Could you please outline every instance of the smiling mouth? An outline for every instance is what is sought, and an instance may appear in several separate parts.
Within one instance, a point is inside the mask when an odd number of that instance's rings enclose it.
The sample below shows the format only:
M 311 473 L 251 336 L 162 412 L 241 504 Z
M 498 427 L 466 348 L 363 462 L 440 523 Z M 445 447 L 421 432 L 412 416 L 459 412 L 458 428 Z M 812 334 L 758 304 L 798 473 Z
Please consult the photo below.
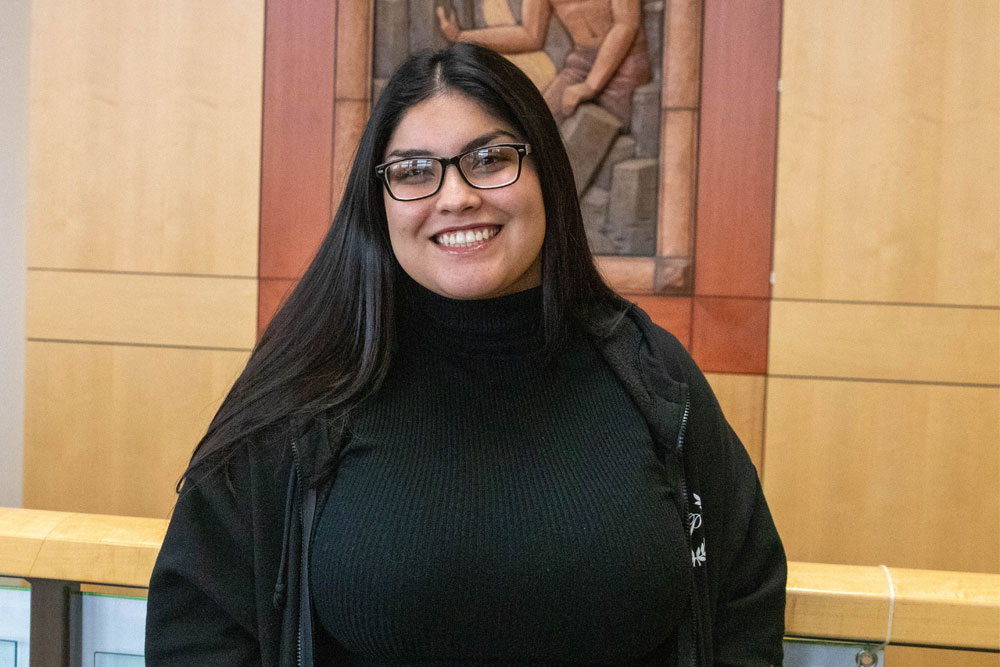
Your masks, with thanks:
M 496 236 L 501 231 L 501 226 L 496 225 L 452 232 L 446 232 L 441 234 L 435 235 L 432 239 L 435 243 L 446 248 L 456 249 L 469 248 L 485 242 Z

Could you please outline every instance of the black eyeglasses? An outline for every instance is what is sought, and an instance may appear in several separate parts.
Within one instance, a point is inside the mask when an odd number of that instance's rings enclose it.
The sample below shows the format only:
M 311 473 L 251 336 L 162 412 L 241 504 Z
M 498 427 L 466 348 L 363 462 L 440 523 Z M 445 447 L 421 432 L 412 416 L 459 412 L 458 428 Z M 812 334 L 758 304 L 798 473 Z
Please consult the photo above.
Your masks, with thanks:
M 438 192 L 443 182 L 447 165 L 455 165 L 465 182 L 473 188 L 482 189 L 493 189 L 508 186 L 516 182 L 520 176 L 523 160 L 532 150 L 529 144 L 512 144 L 496 144 L 480 147 L 450 158 L 427 156 L 409 157 L 391 161 L 375 166 L 375 174 L 384 184 L 390 196 L 398 201 L 412 201 L 432 196 Z

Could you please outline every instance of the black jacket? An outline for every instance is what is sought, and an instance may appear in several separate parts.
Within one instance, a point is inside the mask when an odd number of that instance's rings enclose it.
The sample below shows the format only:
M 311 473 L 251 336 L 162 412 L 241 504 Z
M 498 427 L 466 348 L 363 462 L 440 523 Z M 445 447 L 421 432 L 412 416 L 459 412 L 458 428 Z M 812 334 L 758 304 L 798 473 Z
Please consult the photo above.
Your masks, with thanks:
M 313 517 L 331 483 L 327 474 L 342 439 L 339 429 L 317 420 L 309 425 L 273 427 L 241 445 L 226 464 L 196 476 L 181 493 L 151 578 L 146 625 L 146 662 L 152 667 L 171 665 L 311 665 L 314 649 L 336 663 L 335 648 L 313 646 L 308 577 L 308 552 Z M 678 653 L 682 665 L 750 667 L 781 665 L 786 573 L 785 557 L 750 458 L 725 419 L 702 373 L 675 337 L 652 323 L 644 312 L 633 305 L 614 334 L 600 341 L 603 354 L 644 415 L 661 457 L 680 487 L 677 510 L 689 529 L 691 599 L 696 602 L 678 632 Z

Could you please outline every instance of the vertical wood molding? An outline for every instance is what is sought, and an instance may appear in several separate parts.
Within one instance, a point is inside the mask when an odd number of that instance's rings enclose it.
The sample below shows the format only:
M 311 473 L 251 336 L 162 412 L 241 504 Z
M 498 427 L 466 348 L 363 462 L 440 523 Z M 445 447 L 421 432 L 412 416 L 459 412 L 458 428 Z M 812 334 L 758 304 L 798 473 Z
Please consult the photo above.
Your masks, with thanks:
M 751 297 L 764 300 L 765 311 L 770 293 L 771 250 L 774 198 L 777 103 L 781 25 L 781 0 L 769 0 L 750 3 L 707 0 L 705 5 L 699 143 L 696 235 L 695 240 L 695 302 L 701 297 Z M 710 326 L 698 326 L 709 319 L 692 317 L 692 349 L 695 360 L 717 372 L 741 372 L 762 373 L 766 369 L 767 325 L 745 328 L 746 319 L 710 318 Z M 722 353 L 727 340 L 740 341 L 743 348 L 756 351 L 750 356 Z
M 331 217 L 330 194 L 333 162 L 336 23 L 337 3 L 326 0 L 269 0 L 267 4 L 264 59 L 263 144 L 261 172 L 260 254 L 259 273 L 260 278 L 298 279 L 326 231 Z
M 781 0 L 762 0 L 758 2 L 731 2 L 727 0 L 711 0 L 706 3 L 705 15 L 696 245 L 695 295 L 769 297 L 774 189 L 781 17 Z

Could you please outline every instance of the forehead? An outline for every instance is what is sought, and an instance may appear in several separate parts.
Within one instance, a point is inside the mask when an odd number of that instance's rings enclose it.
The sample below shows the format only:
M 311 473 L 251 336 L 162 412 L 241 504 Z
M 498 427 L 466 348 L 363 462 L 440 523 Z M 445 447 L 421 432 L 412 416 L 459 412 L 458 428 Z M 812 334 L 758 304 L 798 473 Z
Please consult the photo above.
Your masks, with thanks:
M 501 141 L 519 137 L 517 131 L 505 121 L 488 110 L 479 101 L 451 90 L 422 101 L 404 112 L 390 138 L 386 148 L 387 155 L 393 151 L 424 150 L 436 155 L 452 155 L 476 137 L 489 135 L 500 136 Z

